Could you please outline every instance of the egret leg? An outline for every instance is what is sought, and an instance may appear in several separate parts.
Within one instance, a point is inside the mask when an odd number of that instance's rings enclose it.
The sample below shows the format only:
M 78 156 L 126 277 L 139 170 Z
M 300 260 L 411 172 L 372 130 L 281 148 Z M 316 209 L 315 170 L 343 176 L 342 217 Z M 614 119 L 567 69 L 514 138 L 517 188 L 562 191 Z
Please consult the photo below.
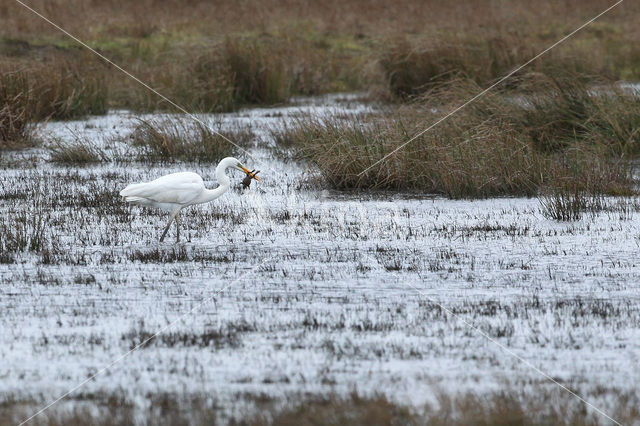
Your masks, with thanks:
M 175 218 L 177 234 L 176 235 L 176 242 L 179 243 L 180 239 L 180 227 L 179 214 L 177 214 Z
M 167 233 L 172 222 L 176 216 L 179 212 L 179 210 L 177 210 L 171 214 L 167 226 L 166 226 L 160 239 L 160 243 L 161 241 L 162 243 Z

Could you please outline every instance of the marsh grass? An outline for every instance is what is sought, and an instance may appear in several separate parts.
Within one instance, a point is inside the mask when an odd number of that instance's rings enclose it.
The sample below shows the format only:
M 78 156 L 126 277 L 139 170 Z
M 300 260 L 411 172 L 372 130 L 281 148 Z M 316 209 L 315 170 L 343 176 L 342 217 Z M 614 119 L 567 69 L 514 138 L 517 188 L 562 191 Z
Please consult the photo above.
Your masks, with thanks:
M 37 145 L 37 140 L 35 136 L 35 124 L 31 121 L 27 109 L 23 107 L 18 99 L 15 98 L 0 106 L 0 149 L 13 149 L 31 147 Z
M 387 8 L 357 0 L 323 3 L 300 1 L 295 8 L 281 0 L 250 1 L 235 9 L 216 4 L 146 1 L 140 4 L 105 1 L 88 8 L 75 1 L 47 3 L 50 16 L 160 92 L 194 112 L 226 112 L 247 104 L 278 104 L 287 101 L 291 95 L 305 95 L 339 91 L 368 90 L 402 100 L 425 93 L 433 84 L 464 76 L 485 87 L 603 9 L 602 0 L 584 1 L 578 11 L 573 5 L 545 0 L 534 5 L 520 0 L 502 6 L 484 0 L 462 7 L 435 1 L 401 0 L 391 17 Z M 0 16 L 0 56 L 31 70 L 36 85 L 51 89 L 44 94 L 53 110 L 42 115 L 60 118 L 98 113 L 106 105 L 143 111 L 173 109 L 151 92 L 101 64 L 94 56 L 82 54 L 76 45 L 51 28 L 44 27 L 24 10 L 14 10 L 16 5 L 0 1 L 7 13 Z M 638 6 L 625 4 L 624 15 L 607 15 L 527 69 L 552 75 L 567 70 L 617 79 L 636 80 L 640 77 L 640 48 L 636 42 Z
M 24 252 L 28 251 L 35 252 L 42 250 L 45 246 L 48 240 L 47 229 L 47 223 L 48 219 L 44 212 L 38 213 L 23 211 L 21 213 L 4 218 L 0 224 L 0 246 L 4 251 L 13 252 Z
M 37 62 L 24 60 L 0 62 L 0 103 L 6 105 L 15 105 L 26 112 L 26 119 L 30 121 L 51 119 L 62 120 L 106 113 L 108 104 L 108 90 L 105 69 L 91 57 L 84 54 L 68 55 L 57 55 L 42 58 Z
M 225 347 L 231 347 L 236 348 L 241 345 L 241 335 L 244 333 L 255 332 L 258 328 L 245 320 L 240 320 L 236 322 L 226 322 L 197 331 L 181 330 L 169 331 L 158 335 L 147 330 L 142 319 L 135 326 L 121 336 L 122 341 L 130 342 L 130 349 L 142 344 L 141 348 L 147 348 L 153 346 L 176 347 L 213 347 L 219 349 Z
M 514 130 L 500 123 L 482 123 L 475 121 L 476 127 L 461 128 L 460 122 L 450 123 L 425 136 L 418 138 L 415 142 L 377 166 L 363 176 L 358 175 L 396 147 L 410 139 L 411 135 L 420 131 L 421 113 L 415 109 L 407 112 L 393 112 L 363 123 L 357 118 L 353 117 L 346 120 L 334 117 L 316 118 L 307 117 L 281 133 L 279 139 L 292 145 L 291 151 L 295 158 L 309 161 L 317 166 L 324 180 L 334 189 L 379 189 L 412 190 L 444 194 L 453 198 L 519 194 L 532 195 L 539 183 L 544 165 L 540 158 L 534 154 L 531 146 L 521 140 Z
M 527 131 L 538 150 L 549 152 L 563 150 L 583 141 L 588 149 L 600 149 L 619 155 L 634 155 L 640 153 L 640 118 L 636 112 L 640 107 L 640 98 L 632 92 L 624 89 L 614 83 L 592 77 L 586 78 L 579 74 L 569 73 L 561 76 L 555 75 L 531 74 L 519 80 L 522 88 L 521 108 L 511 111 L 517 119 L 516 124 Z
M 51 161 L 62 164 L 79 165 L 91 163 L 106 162 L 112 160 L 101 146 L 85 137 L 81 137 L 75 134 L 72 142 L 65 142 L 61 140 L 54 140 L 48 148 Z
M 107 113 L 109 95 L 106 80 L 105 70 L 91 58 L 79 60 L 70 60 L 56 61 L 33 70 L 34 75 L 30 77 L 33 82 L 33 89 L 39 100 L 36 112 L 41 119 L 65 120 L 92 115 L 98 115 Z
M 225 329 L 211 329 L 200 332 L 175 331 L 161 334 L 156 336 L 153 332 L 147 331 L 143 329 L 133 329 L 121 336 L 121 340 L 130 342 L 129 347 L 132 349 L 142 344 L 141 348 L 147 348 L 153 346 L 162 346 L 170 348 L 177 347 L 209 347 L 219 349 L 226 347 L 237 348 L 241 342 L 239 335 L 239 331 L 232 327 Z
M 34 209 L 29 210 L 21 210 L 17 212 L 12 212 L 8 215 L 0 219 L 0 263 L 13 264 L 22 256 L 30 253 L 38 256 L 39 263 L 44 264 L 49 264 L 56 263 L 56 257 L 60 254 L 57 246 L 51 236 L 49 223 L 51 219 L 48 213 L 42 210 Z
M 542 194 L 539 198 L 541 206 L 541 211 L 544 216 L 551 219 L 561 221 L 572 221 L 581 219 L 584 212 L 598 207 L 601 199 L 597 196 L 590 196 L 583 191 L 576 188 L 572 191 L 568 190 L 554 190 L 548 193 Z
M 412 190 L 442 194 L 454 198 L 476 198 L 504 195 L 536 195 L 541 187 L 557 186 L 566 181 L 589 193 L 627 195 L 635 192 L 629 164 L 625 159 L 636 154 L 640 140 L 640 120 L 631 112 L 640 109 L 640 99 L 610 84 L 601 84 L 596 89 L 579 76 L 568 74 L 562 78 L 533 75 L 517 96 L 512 91 L 489 93 L 447 119 L 374 167 L 376 162 L 450 111 L 482 90 L 474 81 L 460 80 L 435 86 L 417 102 L 404 106 L 384 110 L 377 115 L 343 117 L 333 116 L 300 118 L 293 124 L 272 131 L 272 135 L 281 152 L 314 164 L 325 181 L 335 189 L 379 189 Z
M 161 56 L 154 54 L 145 61 L 135 63 L 135 72 L 143 81 L 147 82 L 158 91 L 191 112 L 221 112 L 230 111 L 236 108 L 232 76 L 217 47 L 201 47 L 195 51 L 191 50 L 170 51 Z M 115 103 L 136 111 L 151 111 L 162 110 L 173 111 L 174 107 L 150 91 L 134 82 L 128 80 L 116 85 L 114 92 Z M 164 72 L 158 73 L 158 69 Z
M 292 95 L 299 94 L 309 95 L 325 92 L 331 88 L 343 90 L 351 86 L 337 84 L 335 80 L 346 76 L 344 69 L 337 69 L 329 63 L 325 53 L 319 52 L 307 43 L 274 37 L 260 37 L 230 36 L 221 41 L 203 46 L 194 46 L 151 59 L 154 65 L 138 64 L 140 76 L 154 87 L 177 103 L 193 112 L 221 112 L 232 111 L 247 105 L 274 105 L 286 103 Z M 116 102 L 137 110 L 171 110 L 173 107 L 146 89 L 132 83 L 126 83 L 115 91 Z M 161 74 L 156 69 L 164 69 Z
M 602 418 L 586 409 L 579 401 L 557 389 L 549 390 L 537 389 L 529 395 L 523 395 L 522 391 L 516 390 L 478 395 L 473 393 L 453 395 L 440 391 L 437 395 L 437 404 L 419 411 L 394 402 L 382 395 L 363 397 L 354 393 L 349 396 L 342 397 L 330 394 L 322 397 L 306 397 L 299 401 L 282 404 L 267 395 L 245 395 L 248 408 L 224 422 L 234 425 L 264 426 L 269 425 L 371 425 L 375 426 L 392 425 L 473 425 L 477 426 L 500 425 L 520 425 L 529 426 L 546 424 L 580 426 L 594 426 L 606 424 Z M 195 425 L 216 424 L 221 415 L 214 402 L 198 398 L 183 399 L 171 393 L 153 398 L 149 407 L 141 411 L 121 398 L 98 395 L 87 395 L 84 399 L 85 404 L 77 404 L 73 410 L 52 411 L 45 416 L 34 418 L 34 424 L 50 426 L 68 424 L 114 425 L 129 424 L 142 415 L 150 423 L 162 425 L 188 424 Z M 214 332 L 211 336 L 207 334 L 184 337 L 177 333 L 160 342 L 155 339 L 149 342 L 153 345 L 182 346 L 227 344 L 228 338 L 233 345 L 234 338 Z M 609 415 L 625 424 L 629 424 L 640 415 L 637 406 L 637 397 L 619 393 L 614 396 L 618 406 Z M 0 405 L 0 426 L 14 424 L 30 414 L 30 403 L 15 401 Z M 137 343 L 142 335 L 122 336 Z
M 141 120 L 130 137 L 132 145 L 141 149 L 140 159 L 148 161 L 171 161 L 180 160 L 202 162 L 214 162 L 230 155 L 239 154 L 238 149 L 219 134 L 212 131 L 210 127 L 199 122 L 187 121 L 175 118 L 167 118 L 154 120 Z M 249 146 L 254 135 L 249 128 L 239 128 L 228 131 L 222 131 L 218 125 L 218 131 L 226 137 L 241 147 Z
M 550 41 L 536 34 L 512 32 L 499 28 L 486 29 L 472 29 L 456 34 L 436 34 L 430 38 L 402 36 L 387 42 L 379 55 L 379 63 L 387 82 L 389 91 L 394 97 L 405 100 L 426 93 L 435 86 L 444 82 L 459 79 L 468 79 L 483 87 L 488 86 L 520 65 L 525 63 L 548 46 Z M 592 50 L 595 46 L 570 40 L 571 48 L 551 50 L 543 60 L 532 63 L 526 69 L 527 73 L 535 72 L 550 76 L 561 76 L 569 72 L 579 75 L 586 81 L 595 76 L 614 79 L 619 78 L 620 73 L 615 71 L 623 68 L 622 59 L 608 54 L 604 46 L 596 45 L 596 53 Z M 505 81 L 504 86 L 515 89 L 523 82 L 516 78 Z
M 402 99 L 425 93 L 435 84 L 455 78 L 469 78 L 480 84 L 485 84 L 490 80 L 505 74 L 516 65 L 526 61 L 525 58 L 533 56 L 531 47 L 524 48 L 524 40 L 512 39 L 517 45 L 508 45 L 503 40 L 495 38 L 475 37 L 466 34 L 458 39 L 437 38 L 427 41 L 413 41 L 403 36 L 390 42 L 380 55 L 379 62 L 386 77 L 391 94 Z M 507 51 L 507 45 L 511 50 Z
M 104 69 L 88 59 L 85 55 L 78 55 L 74 58 L 64 58 L 60 55 L 45 59 L 41 59 L 37 62 L 21 60 L 13 61 L 0 61 L 0 148 L 16 149 L 38 145 L 36 134 L 36 125 L 38 121 L 70 119 L 92 114 L 103 114 L 107 112 L 108 91 Z
M 225 255 L 220 255 L 216 253 L 209 253 L 205 251 L 197 250 L 188 250 L 184 247 L 180 247 L 167 250 L 157 248 L 150 250 L 137 250 L 130 252 L 127 256 L 130 261 L 135 261 L 143 263 L 159 263 L 192 262 L 196 262 L 204 264 L 212 262 L 217 263 L 228 263 L 234 261 Z
M 34 94 L 27 88 L 26 77 L 22 72 L 6 71 L 0 71 L 0 149 L 10 149 L 27 147 L 35 145 L 35 119 L 33 107 L 34 102 L 31 98 Z
M 234 101 L 239 104 L 275 104 L 287 101 L 293 91 L 290 86 L 291 76 L 291 70 L 287 68 L 284 52 L 278 50 L 277 45 L 273 47 L 273 42 L 249 42 L 242 40 L 233 40 L 229 39 L 224 43 L 223 57 L 231 79 L 234 95 Z
M 350 57 L 332 57 L 325 47 L 319 48 L 311 40 L 289 39 L 289 35 L 271 36 L 233 34 L 217 40 L 197 40 L 186 43 L 168 42 L 159 46 L 146 46 L 141 42 L 137 48 L 118 46 L 116 40 L 107 44 L 115 51 L 108 55 L 158 91 L 191 112 L 221 112 L 232 111 L 246 105 L 273 105 L 286 103 L 295 94 L 311 95 L 334 90 L 348 90 L 358 87 L 356 71 L 359 64 Z M 69 47 L 43 52 L 37 47 L 25 42 L 25 55 L 5 61 L 0 74 L 18 73 L 18 78 L 7 79 L 2 86 L 12 88 L 12 94 L 33 92 L 30 108 L 34 119 L 67 119 L 86 115 L 103 114 L 108 107 L 128 108 L 139 111 L 174 110 L 174 106 L 139 84 L 114 73 L 89 54 L 80 53 Z
M 546 188 L 542 190 L 538 197 L 540 204 L 540 211 L 545 218 L 561 221 L 571 221 L 580 220 L 585 214 L 594 215 L 603 212 L 607 212 L 617 214 L 617 219 L 622 221 L 631 219 L 633 213 L 638 211 L 640 207 L 637 202 L 621 199 L 612 198 L 596 192 L 590 192 L 576 185 L 571 185 L 559 188 Z

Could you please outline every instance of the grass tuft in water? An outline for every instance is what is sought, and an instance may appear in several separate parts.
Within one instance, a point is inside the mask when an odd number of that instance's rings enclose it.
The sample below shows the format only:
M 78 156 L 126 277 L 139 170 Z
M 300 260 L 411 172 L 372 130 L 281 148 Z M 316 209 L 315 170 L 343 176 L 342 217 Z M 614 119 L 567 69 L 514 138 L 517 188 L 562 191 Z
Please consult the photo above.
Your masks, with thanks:
M 640 99 L 612 84 L 603 84 L 596 89 L 578 76 L 568 74 L 563 78 L 536 75 L 516 96 L 512 91 L 489 93 L 413 140 L 414 136 L 482 90 L 474 81 L 462 80 L 437 86 L 419 101 L 409 105 L 385 110 L 376 115 L 349 116 L 302 117 L 293 124 L 271 132 L 280 152 L 313 163 L 328 185 L 337 189 L 378 189 L 411 190 L 443 194 L 452 198 L 478 198 L 507 195 L 536 195 L 541 187 L 560 186 L 561 181 L 572 180 L 578 185 L 583 177 L 590 177 L 581 184 L 585 191 L 618 195 L 634 193 L 634 185 L 626 159 L 638 154 L 640 145 L 640 119 L 628 111 L 638 111 Z M 411 142 L 398 151 L 393 150 L 411 140 Z
M 79 165 L 91 163 L 106 162 L 110 161 L 110 158 L 104 150 L 97 144 L 87 138 L 83 138 L 76 135 L 72 142 L 64 142 L 61 140 L 54 141 L 49 148 L 51 161 L 58 163 Z
M 141 149 L 140 159 L 150 161 L 170 161 L 179 160 L 201 162 L 213 162 L 218 161 L 224 157 L 231 155 L 239 154 L 239 150 L 226 139 L 230 140 L 242 147 L 248 146 L 254 136 L 253 132 L 248 128 L 226 131 L 218 130 L 225 138 L 213 132 L 210 127 L 200 123 L 167 118 L 154 120 L 141 120 L 131 135 L 132 144 Z

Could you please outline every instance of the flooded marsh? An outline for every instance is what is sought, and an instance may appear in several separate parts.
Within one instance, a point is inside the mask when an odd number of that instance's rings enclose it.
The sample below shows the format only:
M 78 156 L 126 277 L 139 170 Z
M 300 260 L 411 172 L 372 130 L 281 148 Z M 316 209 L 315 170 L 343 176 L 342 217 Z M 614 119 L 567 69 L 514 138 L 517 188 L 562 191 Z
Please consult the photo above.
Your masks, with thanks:
M 281 160 L 273 154 L 272 128 L 304 113 L 367 114 L 371 108 L 347 97 L 302 99 L 297 106 L 246 110 L 215 117 L 201 116 L 227 130 L 240 129 L 253 135 L 248 155 L 238 154 L 249 168 L 261 169 L 262 182 L 253 182 L 250 191 L 240 191 L 241 173 L 228 172 L 235 187 L 213 203 L 188 208 L 182 212 L 182 244 L 173 243 L 175 228 L 171 228 L 166 243 L 157 242 L 167 219 L 167 213 L 125 205 L 117 193 L 129 183 L 150 180 L 168 173 L 189 170 L 201 174 L 210 188 L 216 186 L 210 161 L 172 162 L 140 161 L 140 148 L 130 141 L 139 117 L 122 111 L 81 121 L 47 123 L 38 131 L 49 138 L 42 148 L 1 154 L 0 197 L 0 411 L 9 423 L 20 421 L 138 345 L 144 345 L 52 408 L 51 418 L 79 406 L 96 415 L 115 401 L 137 413 L 136 421 L 144 422 L 146 410 L 167 400 L 186 405 L 198 399 L 221 422 L 259 408 L 264 400 L 286 405 L 320 395 L 381 397 L 415 411 L 439 403 L 439 394 L 487 394 L 515 388 L 523 395 L 562 390 L 464 324 L 469 323 L 616 418 L 623 394 L 629 406 L 637 406 L 640 348 L 640 215 L 635 198 L 605 198 L 608 207 L 575 221 L 558 222 L 545 218 L 537 198 L 498 198 L 472 201 L 392 192 L 345 193 L 316 189 L 308 183 L 313 171 L 307 164 Z M 98 161 L 71 165 L 54 161 L 50 147 L 54 140 L 71 144 L 78 136 L 91 141 L 104 155 Z M 598 414 L 582 407 L 588 421 L 607 424 Z M 575 410 L 580 402 L 558 397 Z

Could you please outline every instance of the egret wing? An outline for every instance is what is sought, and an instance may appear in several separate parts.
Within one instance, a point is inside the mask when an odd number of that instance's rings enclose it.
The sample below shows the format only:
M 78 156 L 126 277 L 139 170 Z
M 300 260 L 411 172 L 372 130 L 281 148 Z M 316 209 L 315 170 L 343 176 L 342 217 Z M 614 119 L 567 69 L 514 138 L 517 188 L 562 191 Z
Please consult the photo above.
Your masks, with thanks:
M 202 179 L 197 173 L 184 172 L 186 173 L 176 173 L 164 176 L 149 182 L 129 185 L 119 194 L 125 197 L 136 197 L 143 198 L 158 203 L 187 204 L 194 200 L 201 194 L 205 187 Z

